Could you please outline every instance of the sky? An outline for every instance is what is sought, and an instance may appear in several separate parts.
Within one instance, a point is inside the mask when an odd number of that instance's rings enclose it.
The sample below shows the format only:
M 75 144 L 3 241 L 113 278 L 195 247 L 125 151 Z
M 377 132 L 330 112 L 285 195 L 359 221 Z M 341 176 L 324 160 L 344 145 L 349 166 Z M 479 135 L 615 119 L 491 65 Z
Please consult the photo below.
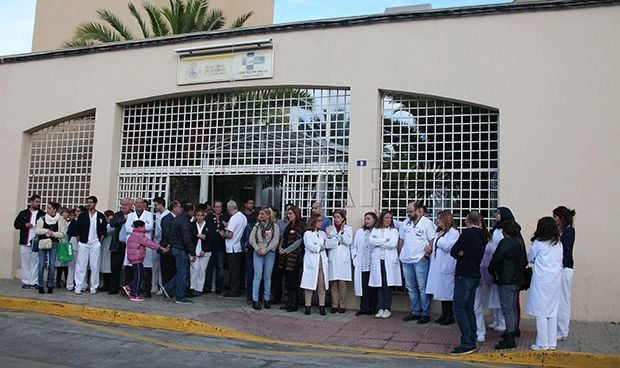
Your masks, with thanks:
M 434 9 L 450 7 L 507 2 L 505 0 L 363 0 L 275 0 L 274 23 L 280 23 L 328 18 L 383 13 L 386 7 L 391 7 L 430 3 Z M 0 55 L 7 55 L 31 52 L 33 26 L 36 0 L 0 0 Z

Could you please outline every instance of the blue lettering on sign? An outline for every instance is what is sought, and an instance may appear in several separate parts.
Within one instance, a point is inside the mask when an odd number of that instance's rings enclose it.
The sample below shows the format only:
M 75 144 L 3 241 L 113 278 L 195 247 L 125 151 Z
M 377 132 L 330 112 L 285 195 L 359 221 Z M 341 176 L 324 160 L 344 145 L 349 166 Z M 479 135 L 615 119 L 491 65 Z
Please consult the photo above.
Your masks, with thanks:
M 367 160 L 357 160 L 357 166 L 359 167 L 363 167 L 367 166 Z

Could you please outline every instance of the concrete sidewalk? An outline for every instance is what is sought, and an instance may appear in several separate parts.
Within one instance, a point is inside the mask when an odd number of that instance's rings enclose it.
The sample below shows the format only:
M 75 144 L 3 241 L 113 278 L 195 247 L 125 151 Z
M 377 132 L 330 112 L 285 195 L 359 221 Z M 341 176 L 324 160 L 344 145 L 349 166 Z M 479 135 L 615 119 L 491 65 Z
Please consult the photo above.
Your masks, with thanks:
M 12 298 L 22 298 L 123 311 L 187 319 L 233 330 L 273 340 L 281 340 L 295 343 L 324 344 L 345 347 L 380 349 L 407 352 L 445 354 L 458 344 L 460 335 L 456 325 L 442 326 L 432 323 L 418 325 L 414 322 L 402 322 L 403 313 L 394 313 L 390 319 L 376 319 L 372 316 L 354 316 L 355 309 L 343 314 L 329 314 L 320 316 L 316 307 L 311 316 L 305 316 L 302 311 L 288 313 L 279 309 L 279 305 L 275 305 L 269 310 L 256 311 L 246 304 L 245 298 L 225 298 L 209 294 L 194 299 L 193 305 L 177 305 L 160 296 L 156 296 L 141 303 L 131 302 L 125 297 L 108 295 L 104 293 L 76 295 L 65 290 L 55 290 L 54 294 L 39 294 L 36 290 L 20 288 L 20 282 L 15 280 L 0 280 L 0 295 Z M 611 355 L 620 365 L 620 326 L 614 323 L 572 321 L 570 340 L 558 343 L 558 352 L 574 352 Z M 513 352 L 529 353 L 529 347 L 535 340 L 535 327 L 532 319 L 523 319 L 521 327 L 522 333 L 517 349 L 502 351 L 503 355 Z M 479 345 L 479 353 L 496 353 L 494 346 L 499 340 L 499 334 L 488 330 L 486 342 Z

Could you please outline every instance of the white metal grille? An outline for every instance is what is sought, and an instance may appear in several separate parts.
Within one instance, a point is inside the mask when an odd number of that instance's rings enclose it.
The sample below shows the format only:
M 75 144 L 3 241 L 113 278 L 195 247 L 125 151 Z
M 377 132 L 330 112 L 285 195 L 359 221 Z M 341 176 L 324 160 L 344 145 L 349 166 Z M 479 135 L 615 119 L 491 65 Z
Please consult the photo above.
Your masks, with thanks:
M 399 95 L 386 93 L 383 98 L 381 203 L 383 208 L 393 209 L 399 218 L 405 218 L 407 202 L 414 200 L 426 204 L 433 219 L 440 210 L 450 210 L 461 225 L 464 217 L 470 210 L 476 210 L 492 221 L 498 201 L 498 111 L 484 107 L 428 97 L 412 95 Z
M 285 200 L 297 204 L 302 208 L 309 207 L 309 198 L 324 199 L 326 211 L 345 207 L 347 174 L 350 113 L 350 91 L 342 89 L 268 89 L 206 94 L 147 102 L 125 107 L 121 148 L 119 198 L 127 196 L 144 196 L 149 199 L 152 194 L 169 191 L 166 180 L 161 179 L 156 185 L 140 176 L 165 177 L 172 175 L 284 175 L 291 183 L 302 177 L 307 181 L 304 192 L 284 193 Z
M 64 121 L 34 132 L 31 137 L 30 161 L 28 179 L 28 195 L 39 194 L 44 202 L 51 201 L 58 201 L 62 206 L 73 207 L 84 204 L 86 198 L 89 194 L 92 162 L 92 153 L 95 116 L 89 115 Z

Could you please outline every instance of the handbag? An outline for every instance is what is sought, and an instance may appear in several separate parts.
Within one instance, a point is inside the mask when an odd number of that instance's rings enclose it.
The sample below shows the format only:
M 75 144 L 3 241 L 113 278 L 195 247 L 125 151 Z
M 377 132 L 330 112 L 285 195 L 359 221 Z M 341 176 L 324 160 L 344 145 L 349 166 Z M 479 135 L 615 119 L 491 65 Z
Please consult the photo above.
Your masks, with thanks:
M 63 262 L 69 262 L 73 261 L 74 258 L 72 245 L 70 244 L 65 236 L 62 240 L 58 245 L 58 251 L 57 255 L 58 261 Z
M 523 276 L 523 281 L 521 285 L 520 290 L 528 290 L 530 287 L 533 274 L 533 270 L 531 267 L 527 267 L 524 269 Z
M 50 238 L 45 238 L 39 240 L 38 248 L 41 250 L 48 250 L 52 248 L 52 239 Z
M 31 240 L 30 244 L 31 246 L 31 251 L 34 252 L 38 252 L 39 250 L 39 241 L 38 236 L 34 236 Z

